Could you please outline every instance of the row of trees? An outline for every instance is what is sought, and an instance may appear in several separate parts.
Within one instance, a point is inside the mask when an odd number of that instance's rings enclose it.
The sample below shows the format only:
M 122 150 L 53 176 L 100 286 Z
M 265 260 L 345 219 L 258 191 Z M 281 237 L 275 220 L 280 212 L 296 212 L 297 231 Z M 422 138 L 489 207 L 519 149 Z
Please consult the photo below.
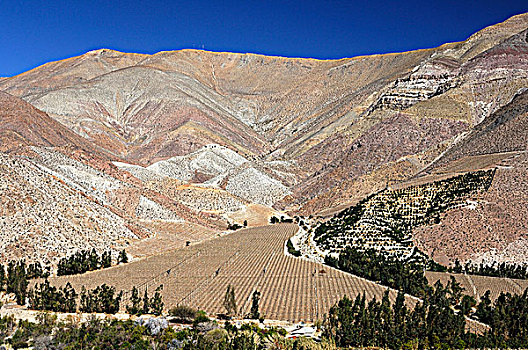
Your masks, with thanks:
M 493 303 L 486 293 L 472 315 L 490 326 L 490 330 L 479 334 L 466 327 L 465 315 L 471 312 L 463 309 L 470 298 L 461 294 L 462 289 L 453 279 L 445 288 L 439 281 L 434 287 L 428 287 L 422 302 L 418 303 L 413 309 L 409 309 L 406 305 L 403 293 L 399 293 L 394 303 L 390 303 L 388 290 L 380 302 L 375 299 L 367 302 L 364 295 L 360 295 L 353 301 L 345 297 L 330 309 L 325 329 L 324 336 L 333 340 L 339 347 L 379 347 L 397 349 L 413 349 L 482 348 L 526 348 L 528 344 L 528 289 L 521 295 L 513 295 L 503 292 Z
M 270 218 L 270 222 L 271 224 L 282 223 L 293 223 L 293 219 L 289 218 L 284 218 L 286 217 L 282 216 L 279 218 L 275 216 L 273 216 Z
M 237 307 L 234 287 L 228 285 L 224 298 L 223 305 L 226 311 L 227 316 L 233 316 L 237 314 Z M 256 319 L 261 320 L 261 315 L 259 309 L 259 305 L 261 294 L 258 290 L 255 290 L 252 295 L 252 303 L 250 311 L 245 317 L 249 319 Z
M 26 274 L 28 279 L 41 278 L 46 278 L 50 276 L 50 270 L 49 266 L 44 267 L 40 262 L 34 262 L 36 263 L 31 263 L 27 266 L 26 270 Z
M 485 336 L 476 339 L 476 344 L 479 347 L 496 348 L 528 348 L 528 289 L 521 295 L 506 293 L 501 293 L 494 302 L 491 300 L 489 291 L 486 292 L 477 306 L 474 316 L 484 323 L 489 325 L 491 329 Z
M 69 282 L 65 286 L 60 288 L 50 285 L 49 281 L 45 280 L 44 282 L 37 285 L 32 289 L 29 290 L 28 295 L 29 304 L 31 309 L 38 310 L 73 313 L 76 312 L 77 304 L 76 302 L 77 294 Z
M 424 274 L 422 264 L 401 261 L 396 258 L 384 255 L 379 253 L 373 249 L 362 251 L 349 247 L 340 253 L 339 257 L 335 258 L 329 255 L 325 256 L 325 263 L 331 266 L 356 275 L 379 283 L 406 293 L 420 297 L 424 295 L 428 282 Z
M 81 290 L 79 311 L 89 313 L 98 312 L 103 313 L 114 314 L 118 312 L 120 307 L 120 303 L 122 298 L 123 292 L 116 293 L 115 287 L 104 284 L 91 290 L 88 290 L 83 286 Z
M 77 311 L 77 299 L 78 295 L 69 282 L 63 287 L 58 288 L 49 284 L 49 280 L 45 281 L 37 285 L 28 292 L 28 297 L 30 308 L 36 310 L 63 312 L 68 312 L 73 313 Z M 120 303 L 122 296 L 122 292 L 116 294 L 114 287 L 104 284 L 88 291 L 83 285 L 80 295 L 79 302 L 79 311 L 88 313 L 97 312 L 113 314 L 119 312 Z
M 448 269 L 449 272 L 462 273 L 495 277 L 500 277 L 522 279 L 528 279 L 528 265 L 502 262 L 502 263 L 493 262 L 492 264 L 479 264 L 479 265 L 468 262 L 463 266 L 458 259 L 456 259 L 454 265 Z
M 69 312 L 73 313 L 77 311 L 77 299 L 78 295 L 69 282 L 63 287 L 58 288 L 49 284 L 49 280 L 45 281 L 37 285 L 27 293 L 30 307 L 35 310 L 62 312 Z M 79 311 L 90 313 L 95 312 L 113 314 L 118 313 L 123 296 L 122 292 L 117 293 L 114 287 L 104 284 L 88 291 L 83 285 L 79 298 Z M 142 299 L 139 297 L 137 287 L 133 288 L 129 303 L 126 308 L 128 313 L 136 315 L 147 314 L 161 315 L 164 305 L 161 294 L 163 284 L 155 290 L 154 295 L 150 299 L 146 288 Z
M 163 284 L 157 287 L 153 296 L 149 298 L 147 288 L 145 288 L 143 298 L 140 298 L 138 289 L 134 286 L 131 292 L 130 302 L 126 309 L 129 314 L 135 315 L 148 314 L 161 315 L 163 310 L 164 304 L 162 300 L 161 292 L 163 288 Z
M 87 250 L 81 250 L 70 256 L 62 258 L 59 262 L 57 268 L 57 276 L 66 275 L 81 274 L 90 271 L 96 270 L 98 269 L 111 267 L 112 263 L 111 255 L 111 251 L 106 251 L 99 255 L 94 248 L 91 251 Z M 122 250 L 119 254 L 117 262 L 119 264 L 128 262 L 128 258 L 125 250 Z
M 40 262 L 28 264 L 23 259 L 18 261 L 11 261 L 7 264 L 7 268 L 2 264 L 0 264 L 0 291 L 4 291 L 15 294 L 17 304 L 24 305 L 28 294 L 28 287 L 30 279 L 49 277 L 50 273 L 49 267 L 43 267 Z M 66 272 L 79 271 L 83 271 L 86 267 L 90 268 L 94 266 L 109 267 L 111 262 L 110 256 L 110 252 L 104 252 L 100 258 L 93 249 L 91 252 L 83 251 L 77 253 L 71 257 L 60 259 L 58 275 L 71 274 Z M 61 293 L 53 287 L 46 281 L 33 290 L 33 298 L 39 298 L 40 294 L 46 299 L 54 300 L 60 303 L 61 298 L 53 293 Z M 126 263 L 128 260 L 125 249 L 119 254 L 118 263 Z M 46 303 L 45 306 L 39 306 L 39 309 L 46 310 L 54 310 L 47 308 L 53 307 Z M 35 305 L 41 305 L 37 299 L 33 299 Z M 48 298 L 46 293 L 52 295 Z M 52 306 L 57 310 L 59 307 Z
M 25 261 L 23 260 L 17 261 L 19 262 L 10 261 L 7 266 L 7 271 L 1 263 L 0 265 L 0 291 L 4 291 L 4 290 L 8 293 L 12 293 L 15 295 L 17 304 L 24 305 L 27 293 L 28 283 L 28 276 Z
M 242 228 L 246 228 L 248 225 L 248 224 L 247 220 L 244 220 L 243 225 L 243 226 L 235 222 L 233 223 L 227 222 L 227 229 L 232 230 L 237 230 Z
M 437 349 L 446 348 L 465 348 L 465 320 L 463 314 L 455 312 L 453 308 L 457 303 L 454 291 L 449 288 L 444 288 L 441 284 L 437 284 L 434 289 L 429 287 L 426 291 L 423 302 L 418 304 L 412 309 L 407 308 L 403 292 L 399 293 L 394 303 L 390 303 L 388 290 L 380 302 L 375 299 L 367 302 L 364 295 L 360 295 L 353 301 L 345 297 L 330 309 L 323 336 L 333 339 L 339 347 L 379 347 L 396 349 L 407 348 L 433 348 Z

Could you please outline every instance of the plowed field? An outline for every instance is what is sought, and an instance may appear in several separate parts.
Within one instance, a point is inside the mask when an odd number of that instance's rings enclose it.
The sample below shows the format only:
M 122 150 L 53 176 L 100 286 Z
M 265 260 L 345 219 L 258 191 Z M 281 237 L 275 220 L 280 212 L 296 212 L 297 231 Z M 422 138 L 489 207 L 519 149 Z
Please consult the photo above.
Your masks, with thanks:
M 367 299 L 375 297 L 379 300 L 387 288 L 377 284 L 337 270 L 306 260 L 284 255 L 284 242 L 296 232 L 298 226 L 291 224 L 281 224 L 241 230 L 209 241 L 183 248 L 177 249 L 137 261 L 104 270 L 90 272 L 82 275 L 57 277 L 52 279 L 53 284 L 61 285 L 69 281 L 78 292 L 82 285 L 92 288 L 104 283 L 115 286 L 119 290 L 130 291 L 134 285 L 139 288 L 141 296 L 146 286 L 151 293 L 158 285 L 163 284 L 163 297 L 166 308 L 181 304 L 193 306 L 212 314 L 224 312 L 222 303 L 228 284 L 234 286 L 240 316 L 247 314 L 251 307 L 251 295 L 256 289 L 261 293 L 260 310 L 265 318 L 296 322 L 302 320 L 307 322 L 322 319 L 332 305 L 346 294 L 353 299 L 360 293 L 366 293 Z M 390 297 L 394 300 L 396 293 L 391 291 Z

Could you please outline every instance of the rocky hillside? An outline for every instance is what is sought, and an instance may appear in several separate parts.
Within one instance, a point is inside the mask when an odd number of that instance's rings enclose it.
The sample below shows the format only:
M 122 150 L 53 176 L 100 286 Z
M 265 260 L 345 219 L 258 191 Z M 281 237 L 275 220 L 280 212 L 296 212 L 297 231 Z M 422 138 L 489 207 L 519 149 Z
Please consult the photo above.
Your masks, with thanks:
M 92 203 L 119 216 L 137 237 L 150 237 L 177 224 L 192 223 L 216 232 L 223 229 L 228 221 L 244 219 L 244 213 L 265 213 L 254 219 L 262 223 L 275 209 L 302 215 L 335 213 L 386 187 L 408 187 L 484 169 L 500 167 L 488 194 L 496 207 L 482 213 L 485 220 L 499 212 L 514 218 L 526 203 L 523 185 L 509 174 L 524 174 L 525 131 L 528 78 L 528 14 L 522 14 L 480 31 L 464 41 L 434 48 L 400 53 L 329 60 L 280 58 L 251 54 L 218 53 L 195 50 L 166 51 L 151 55 L 125 53 L 103 49 L 38 67 L 26 73 L 0 80 L 0 151 L 19 161 L 28 161 L 48 177 L 85 196 Z M 420 228 L 416 245 L 444 260 L 461 253 L 455 247 L 439 248 L 434 229 Z M 467 253 L 467 257 L 480 258 L 493 247 L 499 253 L 507 248 L 489 238 Z M 492 221 L 504 227 L 507 244 L 516 244 L 523 230 L 500 217 Z M 450 215 L 445 216 L 446 225 L 450 219 L 453 234 L 467 219 Z M 507 191 L 514 191 L 516 201 L 501 200 Z M 13 222 L 8 230 L 17 230 Z
M 54 264 L 59 258 L 80 248 L 112 249 L 114 253 L 141 240 L 159 236 L 176 223 L 191 223 L 197 228 L 209 233 L 225 229 L 229 214 L 245 210 L 250 203 L 219 189 L 200 201 L 193 201 L 172 195 L 179 192 L 180 182 L 173 182 L 158 174 L 158 178 L 146 179 L 126 167 L 122 170 L 113 164 L 125 164 L 113 159 L 119 159 L 75 133 L 26 102 L 6 93 L 0 92 L 0 117 L 2 148 L 0 163 L 0 229 L 1 261 L 24 257 L 28 260 Z M 182 231 L 181 244 L 194 239 Z

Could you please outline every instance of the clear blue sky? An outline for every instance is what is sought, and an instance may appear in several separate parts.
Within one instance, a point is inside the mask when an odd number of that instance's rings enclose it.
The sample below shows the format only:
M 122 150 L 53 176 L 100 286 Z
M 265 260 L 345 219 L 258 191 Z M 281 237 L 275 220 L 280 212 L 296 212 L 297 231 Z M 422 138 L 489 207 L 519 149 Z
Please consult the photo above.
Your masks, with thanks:
M 11 76 L 49 61 L 69 57 L 102 47 L 128 52 L 152 53 L 183 48 L 203 48 L 214 51 L 248 52 L 295 57 L 338 58 L 364 54 L 394 52 L 436 46 L 446 42 L 464 40 L 475 31 L 519 13 L 528 12 L 528 1 L 490 0 L 352 1 L 278 1 L 274 0 L 214 1 L 192 0 L 181 1 L 97 0 L 38 1 L 28 0 L 0 0 L 0 76 Z

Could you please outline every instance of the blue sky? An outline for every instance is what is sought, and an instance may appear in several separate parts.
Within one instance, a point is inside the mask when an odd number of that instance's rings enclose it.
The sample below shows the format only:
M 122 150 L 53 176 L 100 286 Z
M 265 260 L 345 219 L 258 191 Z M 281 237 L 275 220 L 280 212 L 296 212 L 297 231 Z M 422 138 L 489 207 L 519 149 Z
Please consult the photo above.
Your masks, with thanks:
M 367 54 L 403 51 L 437 46 L 446 42 L 463 40 L 483 27 L 502 21 L 510 16 L 528 11 L 528 1 L 489 0 L 457 1 L 446 0 L 398 1 L 278 1 L 274 0 L 218 1 L 189 0 L 185 1 L 93 0 L 46 1 L 0 0 L 0 76 L 9 76 L 23 72 L 46 62 L 78 55 L 90 50 L 105 47 L 127 52 L 152 53 L 183 48 L 202 48 L 213 51 L 249 52 L 294 57 L 339 58 Z

